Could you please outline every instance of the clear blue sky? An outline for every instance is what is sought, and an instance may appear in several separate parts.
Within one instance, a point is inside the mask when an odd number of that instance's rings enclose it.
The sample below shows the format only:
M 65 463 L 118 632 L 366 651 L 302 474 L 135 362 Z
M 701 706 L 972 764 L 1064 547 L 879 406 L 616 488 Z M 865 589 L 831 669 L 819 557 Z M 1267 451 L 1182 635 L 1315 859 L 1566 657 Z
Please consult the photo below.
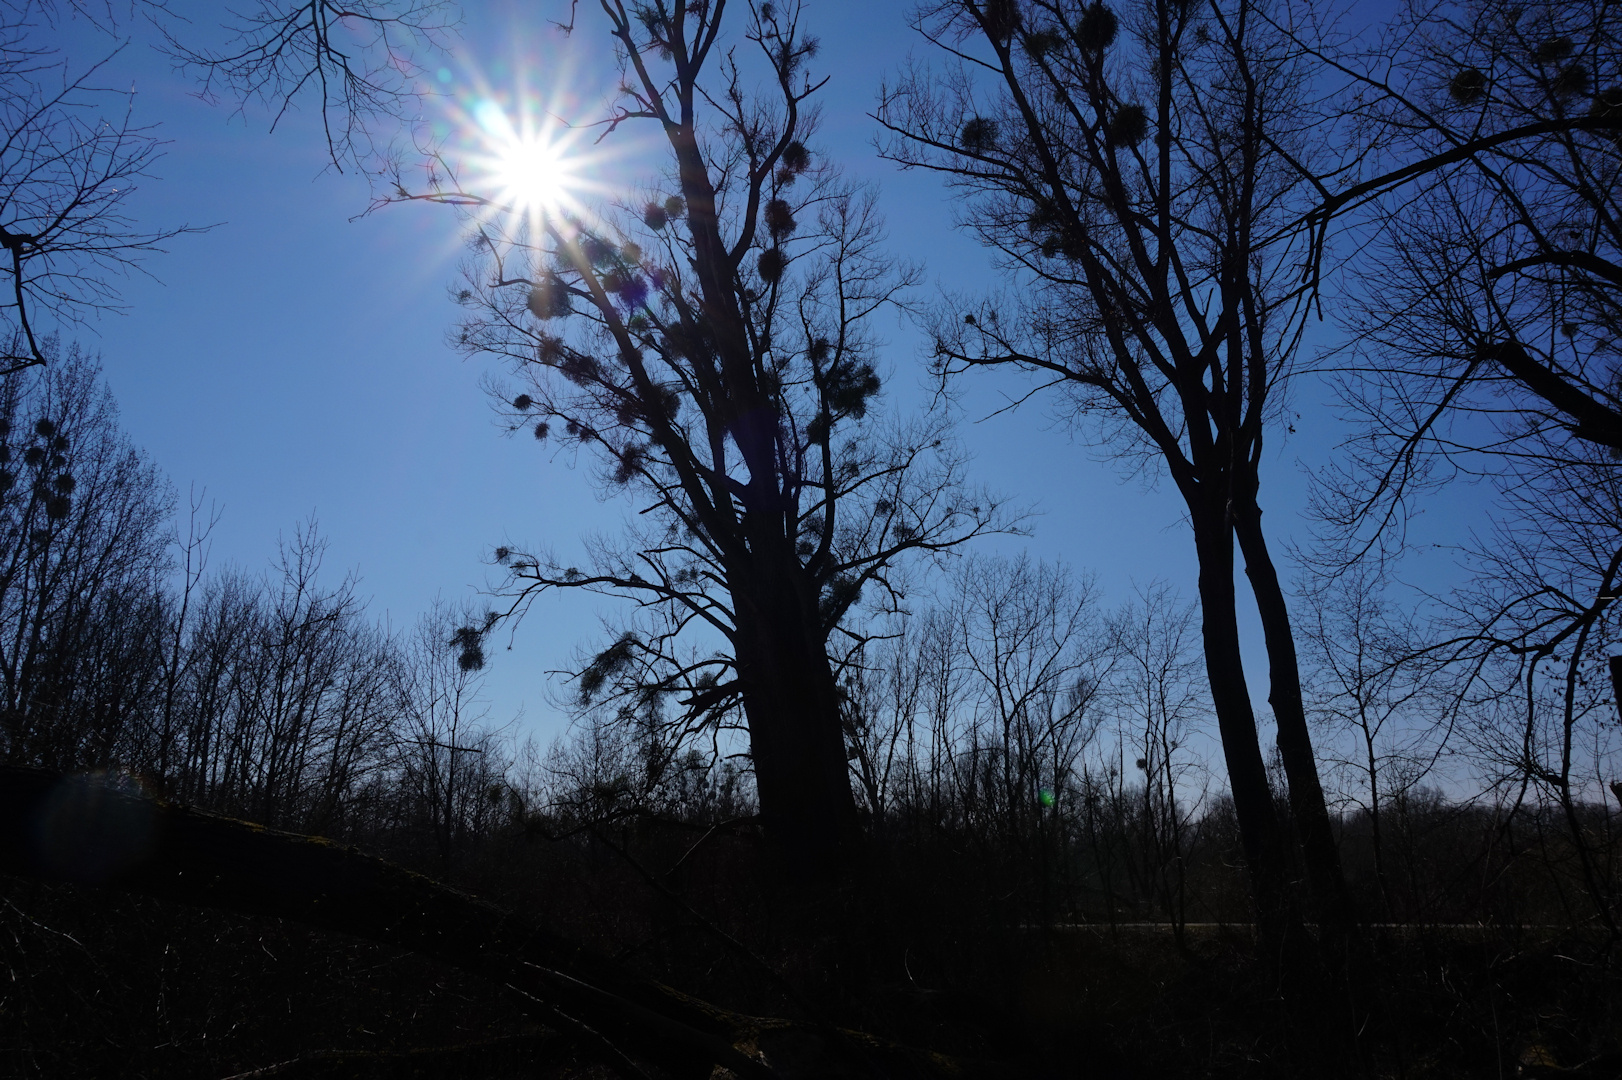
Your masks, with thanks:
M 137 87 L 137 118 L 158 124 L 170 146 L 135 205 L 144 226 L 219 224 L 206 234 L 178 238 L 122 289 L 130 313 L 101 319 L 82 337 L 101 354 L 127 430 L 184 492 L 194 484 L 224 509 L 214 537 L 214 563 L 264 567 L 279 535 L 314 513 L 330 543 L 327 572 L 357 571 L 374 615 L 407 627 L 436 595 L 471 598 L 486 582 L 485 556 L 501 541 L 548 542 L 567 557 L 584 531 L 613 529 L 627 507 L 596 500 L 584 476 L 528 438 L 504 438 L 479 383 L 492 369 L 461 361 L 444 342 L 457 311 L 446 296 L 460 256 L 460 224 L 449 210 L 400 206 L 351 222 L 369 201 L 365 181 L 323 170 L 325 149 L 311 114 L 293 115 L 272 135 L 264 112 L 206 105 L 192 96 L 193 85 L 138 39 L 111 64 L 112 83 Z M 1174 493 L 1127 479 L 1074 444 L 1041 399 L 1015 412 L 963 426 L 980 480 L 1039 508 L 1031 540 L 997 542 L 1096 571 L 1111 602 L 1125 599 L 1131 582 L 1165 577 L 1192 598 L 1194 562 Z M 838 1 L 808 4 L 808 20 L 825 44 L 817 63 L 830 75 L 821 145 L 855 177 L 878 184 L 896 253 L 924 262 L 931 286 L 973 290 L 996 285 L 986 252 L 953 228 L 947 193 L 931 175 L 899 172 L 876 157 L 869 117 L 880 80 L 898 71 L 917 44 L 905 26 L 905 4 Z M 601 78 L 610 43 L 586 3 L 565 64 L 561 40 L 540 24 L 566 10 L 562 2 L 473 5 L 457 57 L 448 62 L 453 89 L 482 72 L 500 85 L 497 64 L 528 54 L 531 83 L 544 87 L 564 72 L 583 89 Z M 513 651 L 495 654 L 488 684 L 495 720 L 526 711 L 525 727 L 545 739 L 559 726 L 545 695 L 548 671 L 566 666 L 572 649 L 597 634 L 597 598 L 575 595 L 545 599 L 518 630 Z M 1263 501 L 1279 547 L 1299 526 L 1303 469 L 1330 451 L 1336 432 L 1321 421 L 1304 424 L 1294 443 L 1273 447 Z M 915 396 L 924 376 L 917 333 L 899 321 L 889 332 L 890 391 L 900 404 Z M 973 421 L 1023 387 L 1013 374 L 977 380 L 964 400 Z M 106 40 L 73 33 L 72 56 L 87 58 L 106 48 Z M 1263 705 L 1265 669 L 1253 648 L 1251 680 Z M 197 4 L 197 30 L 205 31 L 214 5 Z M 1314 391 L 1305 387 L 1297 397 L 1309 409 Z

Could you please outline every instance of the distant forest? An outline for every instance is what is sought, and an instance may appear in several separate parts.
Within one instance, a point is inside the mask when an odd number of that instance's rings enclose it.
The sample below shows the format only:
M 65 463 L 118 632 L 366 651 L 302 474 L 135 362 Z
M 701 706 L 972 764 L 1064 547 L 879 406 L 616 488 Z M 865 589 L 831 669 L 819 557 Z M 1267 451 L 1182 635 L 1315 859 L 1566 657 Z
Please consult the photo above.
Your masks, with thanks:
M 262 570 L 211 561 L 212 506 L 187 498 L 125 434 L 95 357 L 71 333 L 169 233 L 139 231 L 123 201 L 157 147 L 147 129 L 103 121 L 108 94 L 53 52 L 61 19 L 118 20 L 117 4 L 0 4 L 0 234 L 7 343 L 0 385 L 0 1005 L 0 1074 L 8 1076 L 1622 1076 L 1622 549 L 1622 9 L 1567 0 L 1398 4 L 1366 33 L 1330 4 L 1241 0 L 943 0 L 913 13 L 914 57 L 879 93 L 872 120 L 881 158 L 939 175 L 1001 282 L 992 294 L 929 299 L 878 211 L 819 140 L 817 6 L 709 0 L 557 7 L 624 84 L 604 113 L 566 119 L 606 141 L 633 125 L 662 138 L 663 168 L 590 207 L 523 180 L 516 161 L 566 170 L 570 135 L 507 124 L 494 181 L 441 147 L 377 154 L 385 133 L 419 131 L 425 64 L 455 43 L 455 13 L 435 2 L 262 3 L 209 45 L 168 6 L 136 2 L 130 14 L 213 94 L 323 113 L 333 163 L 373 177 L 376 215 L 421 202 L 462 218 L 470 240 L 451 344 L 485 366 L 496 415 L 543 447 L 536 468 L 583 468 L 629 523 L 568 566 L 546 538 L 484 552 L 491 584 L 476 601 L 437 599 L 406 629 L 375 618 L 311 521 L 291 525 Z M 1027 531 L 1026 494 L 980 487 L 956 426 L 991 387 L 1051 410 L 1093 451 L 1060 446 L 1042 475 L 1110 468 L 1157 477 L 1199 574 L 1106 598 L 1087 568 L 991 552 L 987 539 Z M 490 708 L 482 687 L 493 636 L 522 633 L 561 589 L 611 597 L 612 629 L 582 629 L 578 663 L 548 690 L 568 729 L 545 745 Z M 1336 425 L 1346 440 L 1313 474 L 1304 537 L 1265 528 L 1264 450 L 1303 424 Z M 1429 496 L 1468 480 L 1492 499 L 1452 552 L 1456 585 L 1414 586 L 1408 523 Z M 931 343 L 923 365 L 887 353 L 877 326 L 900 310 Z M 904 411 L 885 392 L 898 368 L 938 392 Z M 1334 395 L 1333 415 L 1301 415 L 1307 384 Z

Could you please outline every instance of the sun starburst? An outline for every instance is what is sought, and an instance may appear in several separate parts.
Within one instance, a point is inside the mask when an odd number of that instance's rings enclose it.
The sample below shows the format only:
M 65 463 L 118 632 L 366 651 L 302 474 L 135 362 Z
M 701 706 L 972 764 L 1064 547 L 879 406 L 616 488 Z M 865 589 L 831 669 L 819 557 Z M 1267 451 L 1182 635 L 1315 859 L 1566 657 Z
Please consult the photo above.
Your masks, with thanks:
M 585 171 L 586 157 L 571 130 L 550 116 L 528 108 L 513 116 L 494 99 L 482 98 L 470 110 L 480 144 L 468 161 L 476 174 L 470 179 L 491 192 L 491 198 L 505 209 L 535 216 L 579 211 L 582 197 L 591 185 Z

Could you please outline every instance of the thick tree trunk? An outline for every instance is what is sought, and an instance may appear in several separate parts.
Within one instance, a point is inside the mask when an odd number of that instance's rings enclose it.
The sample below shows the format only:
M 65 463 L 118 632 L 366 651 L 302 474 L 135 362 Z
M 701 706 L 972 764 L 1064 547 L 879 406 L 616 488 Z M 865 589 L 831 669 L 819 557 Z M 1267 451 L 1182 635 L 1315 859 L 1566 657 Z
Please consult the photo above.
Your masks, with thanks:
M 815 599 L 794 588 L 787 575 L 759 575 L 742 597 L 734 590 L 738 631 L 736 652 L 763 826 L 796 872 L 824 876 L 842 863 L 857 835 L 857 819 L 839 713 L 838 691 L 815 620 Z
M 1243 671 L 1233 576 L 1233 533 L 1225 508 L 1192 508 L 1199 572 L 1203 643 L 1208 678 L 1256 908 L 1259 940 L 1268 945 L 1282 941 L 1295 919 L 1287 886 L 1285 845 L 1268 782 L 1254 714 Z
M 1288 794 L 1316 912 L 1327 943 L 1343 939 L 1351 927 L 1343 873 L 1320 780 L 1304 708 L 1297 654 L 1286 601 L 1262 531 L 1260 508 L 1253 503 L 1237 509 L 1235 528 L 1263 628 L 1269 663 L 1270 695 L 1277 731 L 1277 742 L 1288 782 Z

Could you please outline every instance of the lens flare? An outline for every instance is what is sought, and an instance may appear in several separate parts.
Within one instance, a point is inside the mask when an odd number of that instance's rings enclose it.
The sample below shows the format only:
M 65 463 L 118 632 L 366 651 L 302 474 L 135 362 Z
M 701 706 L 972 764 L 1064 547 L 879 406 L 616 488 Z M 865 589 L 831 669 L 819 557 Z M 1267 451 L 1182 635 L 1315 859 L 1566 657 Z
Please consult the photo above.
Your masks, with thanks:
M 475 179 L 492 190 L 493 197 L 507 208 L 531 214 L 545 214 L 568 209 L 577 204 L 583 183 L 569 130 L 548 117 L 536 117 L 532 111 L 515 119 L 497 102 L 488 98 L 476 102 L 471 112 L 481 146 L 471 161 L 480 176 Z
M 465 210 L 490 245 L 529 253 L 518 262 L 586 232 L 612 234 L 615 206 L 626 198 L 625 178 L 658 170 L 660 133 L 618 132 L 599 118 L 602 100 L 613 98 L 619 77 L 618 69 L 584 67 L 566 39 L 528 43 L 515 31 L 512 59 L 481 64 L 468 56 L 457 70 L 443 69 L 424 88 L 437 105 L 431 126 L 435 147 L 424 162 L 430 190 Z

